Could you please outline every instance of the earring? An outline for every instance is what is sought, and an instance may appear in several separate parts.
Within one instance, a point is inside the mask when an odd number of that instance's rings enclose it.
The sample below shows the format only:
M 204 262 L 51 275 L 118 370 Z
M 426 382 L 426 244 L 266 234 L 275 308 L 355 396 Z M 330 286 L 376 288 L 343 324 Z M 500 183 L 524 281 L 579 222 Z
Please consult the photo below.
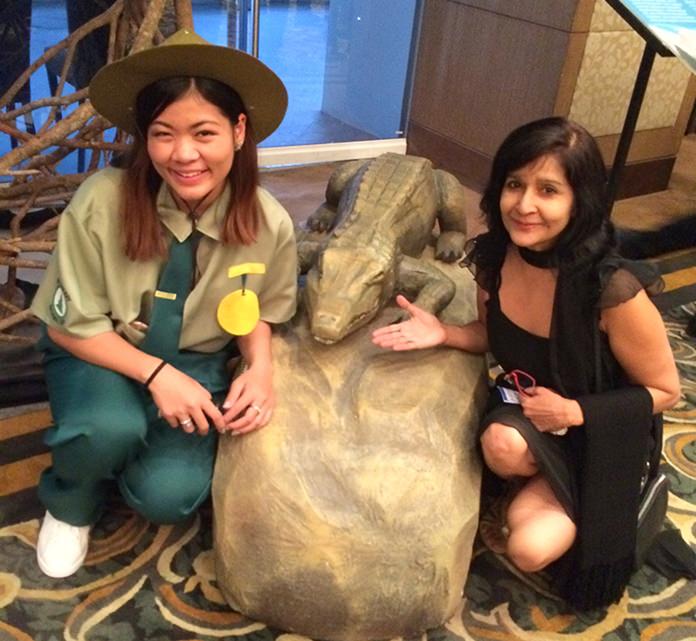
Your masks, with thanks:
M 234 151 L 237 152 L 242 148 L 242 143 L 236 143 L 234 147 Z

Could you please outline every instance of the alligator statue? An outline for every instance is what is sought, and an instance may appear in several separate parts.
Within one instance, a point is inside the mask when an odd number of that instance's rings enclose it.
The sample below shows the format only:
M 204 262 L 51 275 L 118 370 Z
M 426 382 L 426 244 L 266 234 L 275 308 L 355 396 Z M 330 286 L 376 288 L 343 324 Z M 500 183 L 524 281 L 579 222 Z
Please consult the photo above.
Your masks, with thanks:
M 435 252 L 436 259 L 451 263 L 463 255 L 466 232 L 463 189 L 455 177 L 445 171 L 433 169 L 431 162 L 424 158 L 387 153 L 367 162 L 359 161 L 340 166 L 331 176 L 326 191 L 326 202 L 306 221 L 306 228 L 315 235 L 298 233 L 298 246 L 301 272 L 307 274 L 304 291 L 312 336 L 321 343 L 335 343 L 372 320 L 397 291 L 413 296 L 417 305 L 438 314 L 454 296 L 455 284 L 435 266 L 420 260 L 421 253 L 432 239 L 436 221 L 439 228 Z

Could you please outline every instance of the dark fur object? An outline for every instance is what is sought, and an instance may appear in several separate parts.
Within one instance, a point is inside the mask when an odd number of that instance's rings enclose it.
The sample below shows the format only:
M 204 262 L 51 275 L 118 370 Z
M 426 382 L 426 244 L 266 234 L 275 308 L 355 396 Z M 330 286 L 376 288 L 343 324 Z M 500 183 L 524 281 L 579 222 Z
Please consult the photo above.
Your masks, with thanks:
M 645 259 L 673 251 L 696 247 L 696 216 L 691 216 L 673 222 L 658 230 L 652 231 L 640 231 L 617 228 L 616 235 L 619 252 L 622 256 L 631 259 Z

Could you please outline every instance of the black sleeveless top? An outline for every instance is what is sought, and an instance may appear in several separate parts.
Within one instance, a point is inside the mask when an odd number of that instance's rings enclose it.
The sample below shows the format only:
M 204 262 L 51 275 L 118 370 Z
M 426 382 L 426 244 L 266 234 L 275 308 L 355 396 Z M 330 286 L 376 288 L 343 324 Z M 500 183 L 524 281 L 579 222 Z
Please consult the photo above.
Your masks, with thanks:
M 558 281 L 554 297 L 550 338 L 546 339 L 529 333 L 512 323 L 500 310 L 498 291 L 501 284 L 501 272 L 507 251 L 507 244 L 502 244 L 489 232 L 478 236 L 467 246 L 467 255 L 462 264 L 470 268 L 479 287 L 489 294 L 488 338 L 490 350 L 506 370 L 512 365 L 535 376 L 538 382 L 570 398 L 622 387 L 626 384 L 625 374 L 612 354 L 607 336 L 598 326 L 601 310 L 621 304 L 645 289 L 651 294 L 660 293 L 663 283 L 653 265 L 623 259 L 610 249 L 602 256 L 588 252 L 561 263 L 558 269 Z M 540 349 L 547 349 L 548 357 L 540 356 Z M 536 355 L 527 361 L 528 352 Z M 540 347 L 545 341 L 547 348 Z
M 500 306 L 499 296 L 497 289 L 492 291 L 486 304 L 487 310 L 487 327 L 490 351 L 498 364 L 507 372 L 517 369 L 525 371 L 536 379 L 538 385 L 550 388 L 554 387 L 550 363 L 550 343 L 549 338 L 538 336 L 522 328 L 510 320 L 503 312 Z

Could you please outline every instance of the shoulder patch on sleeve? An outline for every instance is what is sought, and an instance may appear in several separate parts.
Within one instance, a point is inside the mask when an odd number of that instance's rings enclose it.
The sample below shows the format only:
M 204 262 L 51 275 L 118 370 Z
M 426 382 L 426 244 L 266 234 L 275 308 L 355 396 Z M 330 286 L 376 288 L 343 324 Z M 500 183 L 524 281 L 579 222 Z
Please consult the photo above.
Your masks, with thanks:
M 67 314 L 67 306 L 70 299 L 67 293 L 62 286 L 62 284 L 58 281 L 51 300 L 50 309 L 51 314 L 55 321 L 63 326 L 65 322 Z

